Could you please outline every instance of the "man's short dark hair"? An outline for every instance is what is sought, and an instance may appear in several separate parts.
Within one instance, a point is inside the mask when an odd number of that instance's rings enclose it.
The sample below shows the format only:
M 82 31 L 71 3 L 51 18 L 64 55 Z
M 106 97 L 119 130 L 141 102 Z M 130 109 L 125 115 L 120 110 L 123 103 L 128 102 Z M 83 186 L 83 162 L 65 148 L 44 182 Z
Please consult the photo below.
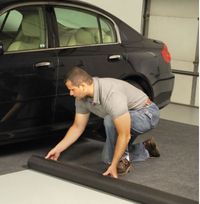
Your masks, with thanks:
M 64 81 L 65 84 L 68 80 L 71 81 L 74 86 L 78 86 L 82 83 L 84 82 L 88 84 L 88 85 L 92 84 L 93 80 L 91 75 L 89 75 L 86 71 L 81 68 L 77 66 L 73 67 L 65 76 Z

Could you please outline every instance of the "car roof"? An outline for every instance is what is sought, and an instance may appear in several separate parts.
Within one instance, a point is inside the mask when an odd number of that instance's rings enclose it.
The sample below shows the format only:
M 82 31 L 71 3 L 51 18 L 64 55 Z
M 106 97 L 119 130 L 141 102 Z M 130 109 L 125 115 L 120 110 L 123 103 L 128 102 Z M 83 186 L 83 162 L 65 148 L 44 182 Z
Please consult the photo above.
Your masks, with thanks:
M 0 0 L 0 9 L 1 9 L 11 6 L 15 4 L 31 3 L 35 3 L 40 2 L 48 4 L 49 3 L 53 3 L 51 4 L 56 3 L 54 4 L 63 3 L 71 3 L 71 4 L 75 3 L 77 5 L 88 7 L 88 8 L 96 10 L 105 14 L 111 17 L 111 16 L 115 18 L 117 17 L 115 16 L 114 16 L 110 13 L 99 7 L 94 5 L 87 2 L 86 2 L 79 0 L 28 0 L 30 1 L 24 0 Z
M 97 7 L 93 5 L 89 3 L 78 0 L 28 0 L 30 1 L 24 0 L 0 0 L 0 8 L 6 7 L 14 4 L 21 3 L 19 4 L 23 3 L 27 3 L 31 2 L 30 3 L 34 2 L 35 3 L 40 2 L 49 3 L 47 2 L 63 3 L 72 3 L 76 2 L 76 4 L 83 5 L 89 5 L 93 7 L 94 6 L 96 9 Z

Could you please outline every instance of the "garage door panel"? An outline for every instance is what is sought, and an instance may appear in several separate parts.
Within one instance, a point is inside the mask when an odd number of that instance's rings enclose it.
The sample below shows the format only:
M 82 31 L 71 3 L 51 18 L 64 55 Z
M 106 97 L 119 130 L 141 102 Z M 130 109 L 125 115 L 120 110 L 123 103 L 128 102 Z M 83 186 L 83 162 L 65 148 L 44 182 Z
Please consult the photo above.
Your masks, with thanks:
M 172 59 L 171 64 L 172 69 L 179 70 L 188 71 L 193 72 L 194 70 L 194 66 L 193 62 L 189 61 L 185 61 L 181 60 Z
M 167 43 L 168 47 L 173 59 L 179 60 L 184 59 L 184 61 L 194 61 L 195 57 L 196 45 L 198 29 L 198 21 L 193 19 L 178 18 L 174 18 L 157 16 L 151 16 L 150 18 L 149 27 L 149 31 L 148 35 L 150 38 L 154 38 L 159 39 Z
M 199 106 L 199 102 L 198 81 L 195 76 L 198 71 L 194 62 L 198 63 L 198 47 L 197 49 L 198 41 L 198 32 L 199 26 L 198 22 L 199 12 L 199 0 L 167 0 L 163 1 L 159 0 L 151 0 L 149 5 L 147 5 L 147 9 L 146 16 L 149 16 L 147 26 L 147 37 L 160 40 L 166 43 L 171 54 L 172 58 L 171 62 L 171 66 L 173 70 L 180 70 L 180 73 L 177 72 L 175 80 L 174 89 L 172 94 L 171 101 L 176 103 Z M 192 73 L 194 76 L 191 76 Z M 185 71 L 184 73 L 181 71 Z
M 198 4 L 198 0 L 167 0 L 163 1 L 159 0 L 152 0 L 151 2 L 151 6 L 150 8 L 151 12 L 150 14 L 154 16 L 154 15 L 163 16 L 183 17 L 190 17 L 197 18 L 198 16 L 198 8 L 199 8 Z
M 192 83 L 193 77 L 191 76 L 176 74 L 175 75 L 175 84 L 171 100 L 173 102 L 184 104 L 190 104 L 192 88 Z

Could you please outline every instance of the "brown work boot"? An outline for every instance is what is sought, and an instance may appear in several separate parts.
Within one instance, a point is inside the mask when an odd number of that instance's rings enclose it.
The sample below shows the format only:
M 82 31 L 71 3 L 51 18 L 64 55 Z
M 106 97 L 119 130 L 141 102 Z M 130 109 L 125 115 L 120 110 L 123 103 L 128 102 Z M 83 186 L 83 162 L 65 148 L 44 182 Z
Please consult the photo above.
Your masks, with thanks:
M 125 158 L 124 158 L 120 160 L 117 167 L 117 172 L 119 176 L 122 176 L 126 174 L 130 171 L 131 165 L 130 161 L 129 161 Z
M 160 157 L 160 154 L 157 146 L 155 141 L 153 137 L 151 137 L 151 138 L 144 141 L 143 143 L 146 149 L 148 150 L 150 157 Z

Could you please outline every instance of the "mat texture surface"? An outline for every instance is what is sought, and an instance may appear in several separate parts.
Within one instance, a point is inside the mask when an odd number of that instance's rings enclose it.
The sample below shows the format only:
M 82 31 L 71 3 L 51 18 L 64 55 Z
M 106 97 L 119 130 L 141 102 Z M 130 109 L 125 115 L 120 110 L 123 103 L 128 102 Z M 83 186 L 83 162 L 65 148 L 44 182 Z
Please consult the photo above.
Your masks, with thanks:
M 140 184 L 157 189 L 174 194 L 186 197 L 191 199 L 198 200 L 199 172 L 198 166 L 199 156 L 199 152 L 198 127 L 165 120 L 161 120 L 158 128 L 155 129 L 137 138 L 136 142 L 142 141 L 152 136 L 154 137 L 160 149 L 161 157 L 149 159 L 143 162 L 133 162 L 134 167 L 130 173 L 120 179 L 129 181 Z M 89 169 L 99 172 L 103 172 L 105 168 L 101 161 L 101 153 L 103 142 L 92 140 L 85 140 L 82 142 L 78 143 L 65 152 L 61 157 L 61 161 L 65 162 L 69 161 L 73 163 L 76 163 Z

